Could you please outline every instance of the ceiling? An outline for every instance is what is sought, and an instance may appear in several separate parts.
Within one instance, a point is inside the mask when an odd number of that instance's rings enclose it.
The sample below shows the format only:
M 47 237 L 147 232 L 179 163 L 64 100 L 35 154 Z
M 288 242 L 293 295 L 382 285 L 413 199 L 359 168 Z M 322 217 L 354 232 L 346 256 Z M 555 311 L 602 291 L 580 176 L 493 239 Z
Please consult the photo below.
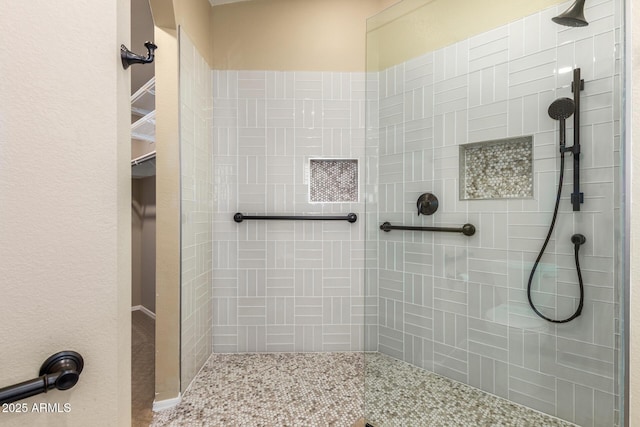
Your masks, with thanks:
M 250 1 L 248 0 L 209 0 L 210 4 L 213 6 L 215 6 L 225 4 L 234 3 L 244 1 Z

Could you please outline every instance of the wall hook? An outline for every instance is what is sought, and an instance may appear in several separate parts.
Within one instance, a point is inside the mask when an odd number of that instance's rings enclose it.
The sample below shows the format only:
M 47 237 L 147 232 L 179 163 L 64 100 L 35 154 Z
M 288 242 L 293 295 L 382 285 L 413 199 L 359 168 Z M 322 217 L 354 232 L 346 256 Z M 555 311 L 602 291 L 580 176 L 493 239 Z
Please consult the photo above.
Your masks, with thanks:
M 123 44 L 121 46 L 121 58 L 122 64 L 124 69 L 128 69 L 131 64 L 135 64 L 137 63 L 144 64 L 153 62 L 154 56 L 154 52 L 157 47 L 154 43 L 147 41 L 144 44 L 148 51 L 146 58 L 140 55 L 136 54 L 132 52 Z

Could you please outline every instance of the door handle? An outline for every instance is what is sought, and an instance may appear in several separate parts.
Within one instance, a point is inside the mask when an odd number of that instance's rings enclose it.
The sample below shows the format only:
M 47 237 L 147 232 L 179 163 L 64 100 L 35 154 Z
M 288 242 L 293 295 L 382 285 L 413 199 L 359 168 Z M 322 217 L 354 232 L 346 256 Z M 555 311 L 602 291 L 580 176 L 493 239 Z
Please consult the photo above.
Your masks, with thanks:
M 73 387 L 77 383 L 84 364 L 82 356 L 78 353 L 73 351 L 63 351 L 55 354 L 46 359 L 41 366 L 39 373 L 39 377 L 3 388 L 0 388 L 0 404 L 9 403 L 30 397 L 41 393 L 45 393 L 52 389 L 67 390 Z

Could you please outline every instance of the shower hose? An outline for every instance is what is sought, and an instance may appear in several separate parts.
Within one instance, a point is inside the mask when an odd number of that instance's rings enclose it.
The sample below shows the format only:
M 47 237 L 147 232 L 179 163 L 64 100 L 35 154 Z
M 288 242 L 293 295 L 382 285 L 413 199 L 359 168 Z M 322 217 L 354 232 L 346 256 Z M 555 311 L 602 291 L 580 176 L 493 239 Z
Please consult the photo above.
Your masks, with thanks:
M 565 166 L 564 150 L 561 149 L 561 161 L 559 181 L 557 194 L 553 216 L 545 241 L 535 261 L 528 280 L 527 291 L 528 302 L 535 313 L 540 317 L 552 323 L 566 323 L 580 316 L 583 307 L 584 299 L 584 286 L 579 261 L 579 248 L 586 240 L 584 236 L 580 234 L 574 234 L 571 239 L 574 244 L 574 253 L 576 269 L 578 278 L 580 295 L 579 300 L 579 304 L 575 312 L 569 317 L 565 319 L 553 319 L 542 314 L 536 307 L 532 299 L 532 283 L 535 272 L 550 240 L 552 235 L 557 217 L 562 190 L 564 175 L 564 164 Z

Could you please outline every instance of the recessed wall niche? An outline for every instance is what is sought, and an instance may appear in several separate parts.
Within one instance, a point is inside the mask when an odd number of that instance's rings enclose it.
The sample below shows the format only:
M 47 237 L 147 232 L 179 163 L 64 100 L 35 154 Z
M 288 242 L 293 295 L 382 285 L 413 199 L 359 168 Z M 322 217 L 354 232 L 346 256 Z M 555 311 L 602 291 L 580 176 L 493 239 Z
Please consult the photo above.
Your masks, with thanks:
M 533 197 L 533 173 L 532 136 L 520 137 L 486 141 L 462 145 L 460 147 L 460 199 L 464 200 L 483 199 L 527 198 Z
M 358 202 L 358 163 L 357 159 L 310 159 L 309 192 L 309 198 L 310 202 Z

